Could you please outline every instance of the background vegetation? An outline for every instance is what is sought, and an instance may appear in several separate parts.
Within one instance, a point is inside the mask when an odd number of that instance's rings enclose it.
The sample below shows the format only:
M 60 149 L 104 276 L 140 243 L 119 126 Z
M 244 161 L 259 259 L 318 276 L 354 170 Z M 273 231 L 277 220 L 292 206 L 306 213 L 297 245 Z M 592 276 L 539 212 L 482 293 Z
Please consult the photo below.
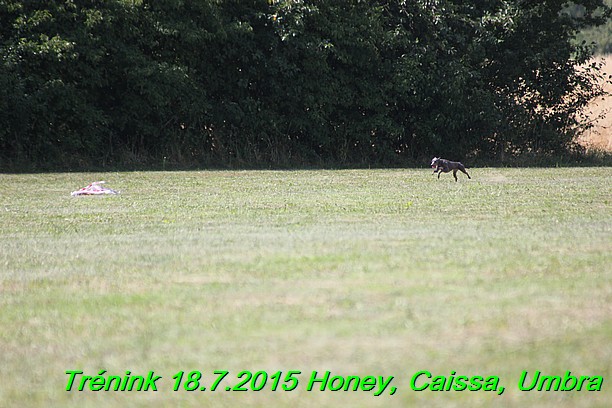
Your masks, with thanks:
M 418 160 L 431 155 L 499 159 L 515 155 L 563 155 L 574 148 L 575 135 L 583 129 L 575 114 L 601 92 L 597 64 L 587 64 L 593 47 L 575 41 L 576 32 L 605 22 L 611 11 L 602 0 L 546 1 L 493 0 L 474 2 L 459 0 L 377 1 L 347 0 L 154 0 L 72 0 L 34 1 L 0 0 L 0 169 L 72 168 L 162 165 L 203 166 L 387 165 Z
M 595 27 L 584 29 L 577 34 L 577 40 L 580 42 L 584 41 L 589 44 L 594 45 L 596 54 L 612 54 L 612 20 L 608 19 L 604 24 Z M 610 8 L 612 5 L 612 0 L 604 0 L 604 4 Z M 574 11 L 578 13 L 580 9 L 578 6 L 574 6 Z

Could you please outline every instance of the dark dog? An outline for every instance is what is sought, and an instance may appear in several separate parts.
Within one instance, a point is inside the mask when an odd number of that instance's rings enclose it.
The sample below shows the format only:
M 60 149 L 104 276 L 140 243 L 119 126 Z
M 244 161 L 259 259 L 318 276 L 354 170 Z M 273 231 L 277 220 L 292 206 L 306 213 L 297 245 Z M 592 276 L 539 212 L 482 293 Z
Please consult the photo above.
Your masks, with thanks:
M 431 162 L 431 167 L 435 169 L 433 174 L 438 173 L 438 180 L 441 173 L 447 173 L 453 170 L 453 175 L 456 181 L 458 181 L 456 174 L 458 170 L 462 172 L 467 175 L 468 179 L 471 179 L 470 175 L 467 172 L 464 165 L 459 162 L 455 162 L 440 158 L 434 157 Z

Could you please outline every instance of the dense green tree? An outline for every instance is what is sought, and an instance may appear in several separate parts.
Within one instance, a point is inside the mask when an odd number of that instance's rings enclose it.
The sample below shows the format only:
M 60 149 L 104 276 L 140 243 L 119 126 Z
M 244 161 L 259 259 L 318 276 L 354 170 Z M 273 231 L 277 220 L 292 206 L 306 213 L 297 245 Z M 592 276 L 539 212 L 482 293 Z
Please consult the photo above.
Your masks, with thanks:
M 489 0 L 478 2 L 459 0 L 382 1 L 378 0 L 108 0 L 54 0 L 50 1 L 0 0 L 0 168 L 81 168 L 89 166 L 143 166 L 169 162 L 179 166 L 344 165 L 390 164 L 411 162 L 433 154 L 461 157 L 565 154 L 584 125 L 577 121 L 578 113 L 599 93 L 597 66 L 587 64 L 593 47 L 575 41 L 577 32 L 609 21 L 610 10 L 602 0 L 560 1 Z

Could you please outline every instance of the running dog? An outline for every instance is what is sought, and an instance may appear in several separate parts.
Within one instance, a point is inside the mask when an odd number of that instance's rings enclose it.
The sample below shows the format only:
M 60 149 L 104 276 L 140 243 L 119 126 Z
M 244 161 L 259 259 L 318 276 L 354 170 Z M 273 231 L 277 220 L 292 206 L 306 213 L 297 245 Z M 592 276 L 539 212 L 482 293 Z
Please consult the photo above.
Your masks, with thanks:
M 471 179 L 470 175 L 467 172 L 464 165 L 459 162 L 455 162 L 440 158 L 434 157 L 431 162 L 431 166 L 434 170 L 433 174 L 438 173 L 438 180 L 441 173 L 447 173 L 453 170 L 453 175 L 456 181 L 458 181 L 456 174 L 458 170 L 462 172 L 467 175 L 468 179 Z

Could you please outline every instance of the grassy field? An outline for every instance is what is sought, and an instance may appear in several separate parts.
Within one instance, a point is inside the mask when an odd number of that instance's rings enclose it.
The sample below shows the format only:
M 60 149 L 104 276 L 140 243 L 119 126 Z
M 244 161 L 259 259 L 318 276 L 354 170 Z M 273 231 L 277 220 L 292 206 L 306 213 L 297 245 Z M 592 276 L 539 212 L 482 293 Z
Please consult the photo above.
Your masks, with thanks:
M 461 175 L 457 184 L 448 173 L 437 180 L 428 169 L 316 171 L 231 171 L 0 175 L 0 407 L 17 407 L 212 406 L 370 407 L 417 406 L 440 407 L 608 407 L 612 399 L 612 168 L 484 169 L 471 169 L 472 181 Z M 69 370 L 82 370 L 87 375 L 145 374 L 154 369 L 158 392 L 66 391 Z M 435 375 L 498 376 L 506 391 L 501 395 L 483 391 L 414 392 L 410 385 L 412 376 L 423 369 Z M 601 375 L 605 381 L 600 392 L 523 392 L 517 386 L 523 370 L 551 375 Z M 394 395 L 360 391 L 306 391 L 312 371 L 336 376 L 393 376 Z M 295 391 L 272 391 L 270 378 L 262 391 L 228 392 L 241 370 L 275 372 L 301 371 Z M 172 392 L 175 373 L 196 371 L 202 371 L 201 385 L 210 387 L 216 370 L 230 371 L 216 391 L 184 391 Z M 122 194 L 103 197 L 71 197 L 69 193 L 95 180 L 105 180 Z

